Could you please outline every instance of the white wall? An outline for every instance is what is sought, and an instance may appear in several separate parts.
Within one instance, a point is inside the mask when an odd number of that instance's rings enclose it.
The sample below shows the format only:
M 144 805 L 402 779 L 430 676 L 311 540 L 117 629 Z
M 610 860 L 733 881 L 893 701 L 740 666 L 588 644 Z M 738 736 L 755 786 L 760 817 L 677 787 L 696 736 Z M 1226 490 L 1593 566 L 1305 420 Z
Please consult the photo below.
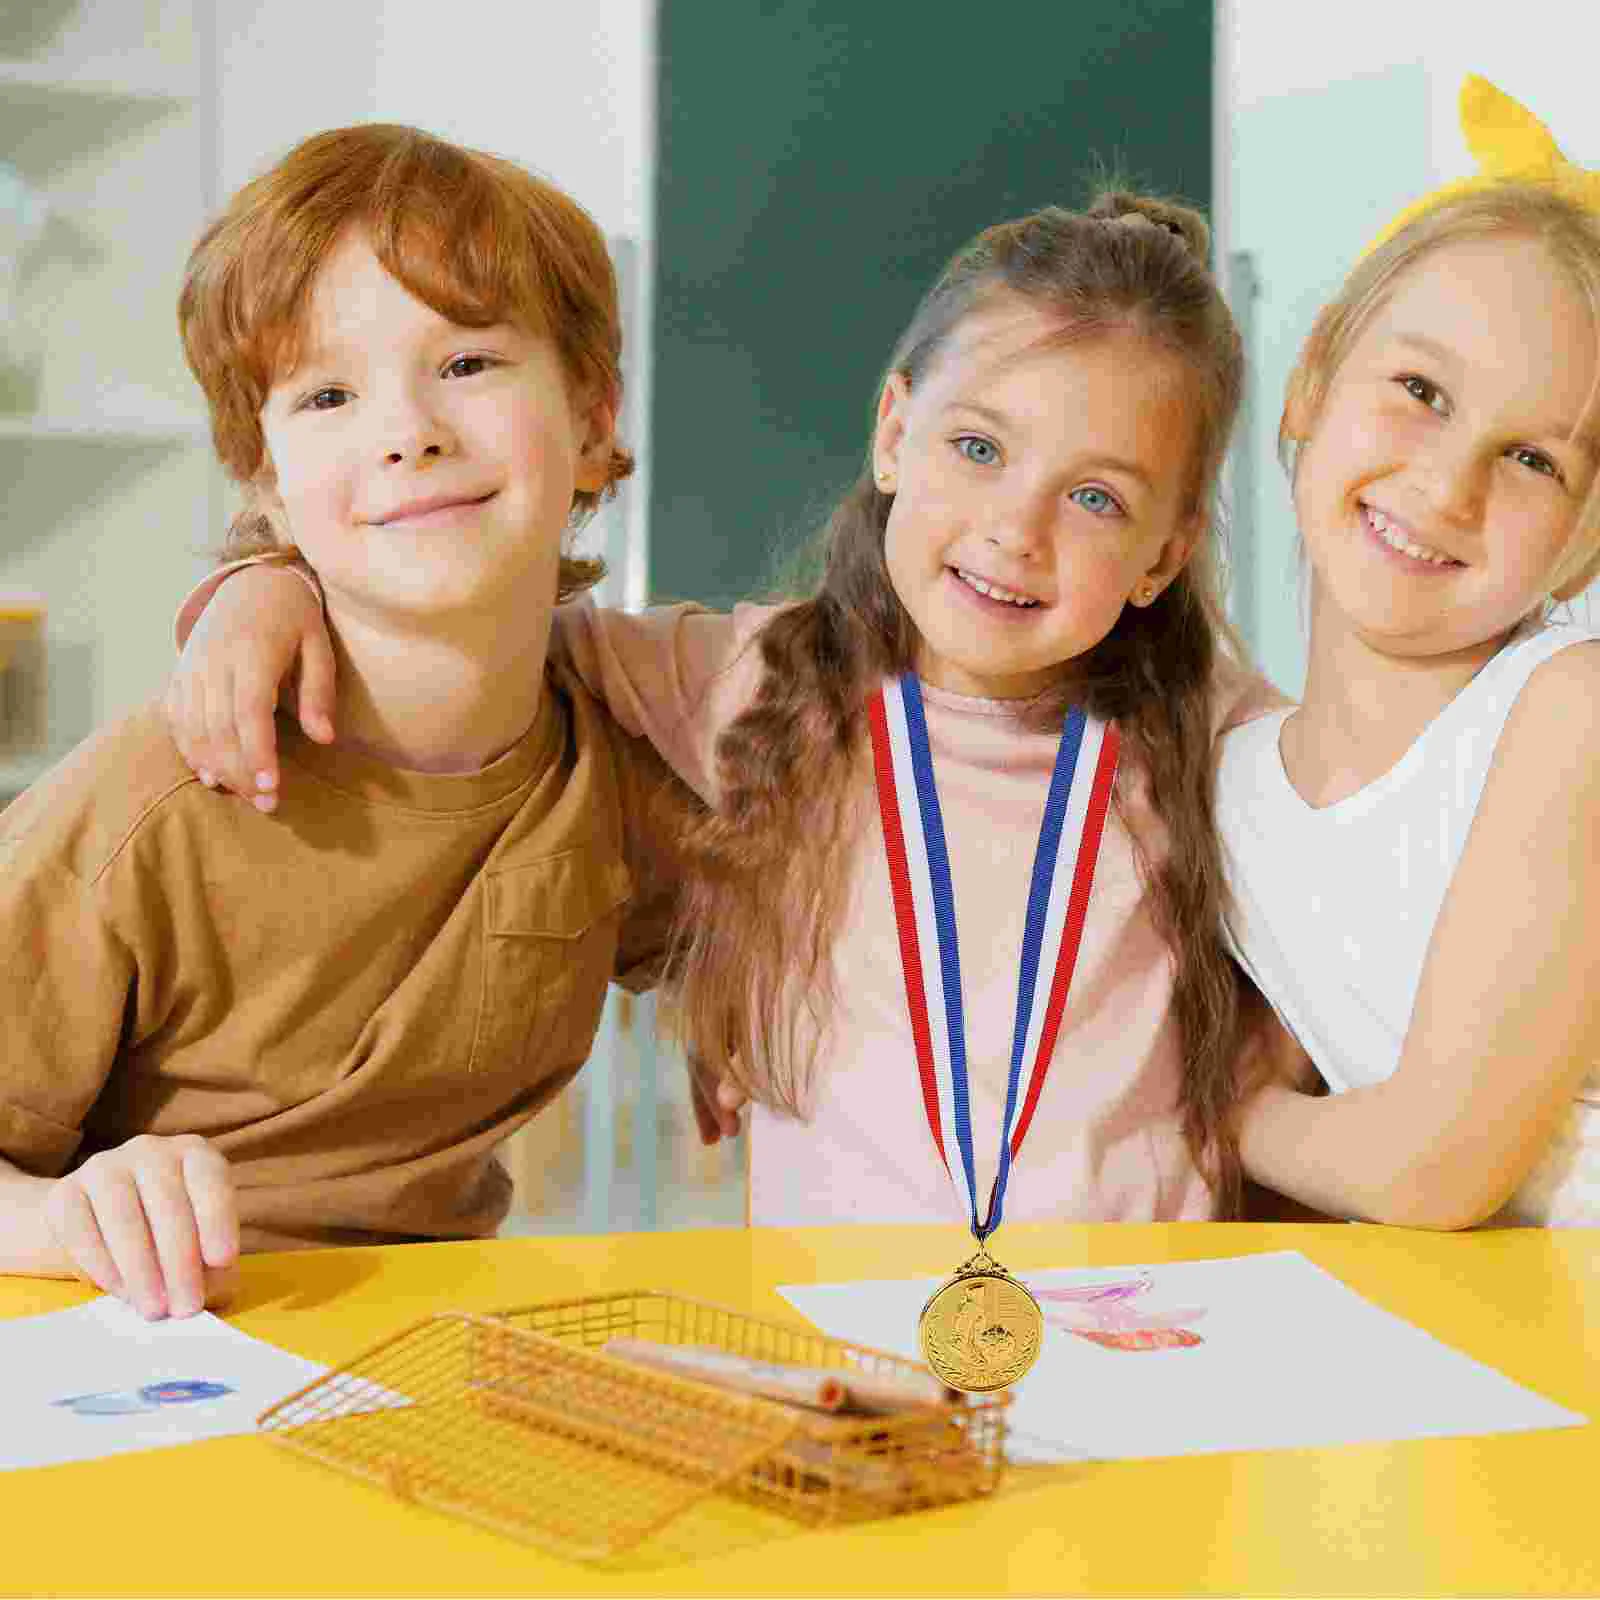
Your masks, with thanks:
M 1463 76 L 1476 71 L 1516 97 L 1547 124 L 1570 159 L 1600 167 L 1600 93 L 1596 93 L 1596 24 L 1577 21 L 1588 8 L 1569 0 L 1523 0 L 1514 10 L 1451 0 L 1347 0 L 1329 7 L 1273 0 L 1218 0 L 1217 43 L 1220 219 L 1223 249 L 1249 253 L 1262 292 L 1247 306 L 1232 286 L 1236 307 L 1249 323 L 1254 386 L 1242 441 L 1246 481 L 1239 519 L 1255 537 L 1242 556 L 1244 591 L 1237 596 L 1240 619 L 1268 675 L 1291 693 L 1303 682 L 1304 646 L 1296 602 L 1295 546 L 1288 494 L 1272 453 L 1284 381 L 1316 309 L 1381 223 L 1426 188 L 1476 170 L 1458 128 L 1457 97 Z M 1593 590 L 1586 603 L 1600 617 Z
M 487 148 L 528 165 L 575 195 L 609 233 L 641 234 L 646 228 L 653 166 L 653 0 L 536 0 L 516 5 L 486 0 L 216 0 L 223 193 L 230 192 L 299 139 L 322 128 L 366 120 L 408 121 L 456 142 Z

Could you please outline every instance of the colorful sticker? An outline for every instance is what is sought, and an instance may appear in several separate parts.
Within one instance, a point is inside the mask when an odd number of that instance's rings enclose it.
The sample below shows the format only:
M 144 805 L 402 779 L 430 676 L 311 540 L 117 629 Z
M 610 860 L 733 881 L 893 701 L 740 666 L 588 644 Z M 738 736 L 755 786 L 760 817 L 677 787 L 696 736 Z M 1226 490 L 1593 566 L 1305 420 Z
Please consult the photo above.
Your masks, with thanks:
M 235 1392 L 230 1385 L 210 1380 L 187 1379 L 156 1382 L 132 1390 L 106 1391 L 60 1398 L 50 1403 L 85 1416 L 137 1414 L 156 1411 L 168 1407 L 212 1400 Z

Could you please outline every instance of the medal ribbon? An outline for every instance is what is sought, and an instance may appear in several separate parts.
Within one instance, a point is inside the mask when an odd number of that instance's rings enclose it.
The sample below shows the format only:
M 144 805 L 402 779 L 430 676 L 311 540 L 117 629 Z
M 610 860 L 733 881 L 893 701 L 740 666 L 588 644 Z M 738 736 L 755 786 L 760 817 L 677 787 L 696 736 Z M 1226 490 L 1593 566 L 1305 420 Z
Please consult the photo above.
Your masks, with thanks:
M 980 1245 L 1000 1224 L 1009 1174 L 1030 1126 L 1050 1065 L 1076 961 L 1121 745 L 1116 727 L 1075 708 L 1068 714 L 1056 757 L 1033 864 L 1022 947 L 1011 1059 L 998 1165 L 987 1211 L 980 1221 L 974 1164 L 954 894 L 920 686 L 914 673 L 887 681 L 868 703 L 880 811 L 920 1082 L 930 1132 Z

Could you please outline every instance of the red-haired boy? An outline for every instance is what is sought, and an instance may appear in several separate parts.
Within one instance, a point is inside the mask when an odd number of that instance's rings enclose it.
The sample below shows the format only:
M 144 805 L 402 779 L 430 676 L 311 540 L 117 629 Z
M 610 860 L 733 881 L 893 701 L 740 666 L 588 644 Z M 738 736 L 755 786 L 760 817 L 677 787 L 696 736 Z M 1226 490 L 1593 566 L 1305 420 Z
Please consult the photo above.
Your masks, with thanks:
M 615 438 L 620 342 L 614 280 L 601 235 L 574 202 L 514 165 L 398 126 L 368 125 L 316 135 L 243 190 L 194 248 L 179 307 L 186 353 L 209 403 L 218 453 L 247 500 L 229 540 L 236 553 L 298 549 L 321 579 L 337 658 L 340 737 L 323 747 L 282 722 L 281 758 L 298 770 L 275 817 L 214 801 L 183 765 L 154 706 L 93 737 L 0 818 L 0 1271 L 84 1275 L 152 1317 L 198 1310 L 206 1276 L 245 1249 L 490 1235 L 507 1212 L 510 1185 L 494 1151 L 568 1081 L 586 1058 L 609 977 L 640 978 L 664 940 L 672 870 L 646 843 L 652 808 L 678 805 L 656 761 L 545 660 L 553 605 L 595 580 L 599 567 L 565 554 L 566 533 L 632 466 Z

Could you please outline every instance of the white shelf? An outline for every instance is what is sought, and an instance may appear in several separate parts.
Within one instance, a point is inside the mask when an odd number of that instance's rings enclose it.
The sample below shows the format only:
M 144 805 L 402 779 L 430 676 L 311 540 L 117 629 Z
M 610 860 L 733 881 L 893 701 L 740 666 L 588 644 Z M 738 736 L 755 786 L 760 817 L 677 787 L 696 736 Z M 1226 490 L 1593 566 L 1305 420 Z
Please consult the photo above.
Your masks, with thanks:
M 188 113 L 198 105 L 198 98 L 169 86 L 129 79 L 77 77 L 23 63 L 0 63 L 0 153 L 34 182 L 44 181 L 89 150 L 112 148 L 132 141 L 167 119 Z
M 0 754 L 0 804 L 8 797 L 19 794 L 29 787 L 62 758 L 41 754 L 8 758 Z
M 0 60 L 0 96 L 11 97 L 7 91 L 19 91 L 21 97 L 29 94 L 75 96 L 88 100 L 123 100 L 155 102 L 164 106 L 180 106 L 196 98 L 191 92 L 178 87 L 125 78 L 88 78 L 64 74 L 32 63 Z
M 19 442 L 53 440 L 86 442 L 125 447 L 168 446 L 203 446 L 209 442 L 209 428 L 203 420 L 179 418 L 156 422 L 139 419 L 122 420 L 0 416 L 0 442 L 13 441 Z
M 38 594 L 45 605 L 42 708 L 18 713 L 48 743 L 47 751 L 0 747 L 0 793 L 17 794 L 91 733 L 143 703 L 171 667 L 166 618 L 220 524 L 221 476 L 211 456 L 209 424 L 199 392 L 185 379 L 173 312 L 185 256 L 215 203 L 218 149 L 215 15 L 240 9 L 210 0 L 0 0 L 0 159 L 13 164 L 49 208 L 44 233 L 33 248 L 13 313 L 25 334 L 0 391 L 0 590 Z

